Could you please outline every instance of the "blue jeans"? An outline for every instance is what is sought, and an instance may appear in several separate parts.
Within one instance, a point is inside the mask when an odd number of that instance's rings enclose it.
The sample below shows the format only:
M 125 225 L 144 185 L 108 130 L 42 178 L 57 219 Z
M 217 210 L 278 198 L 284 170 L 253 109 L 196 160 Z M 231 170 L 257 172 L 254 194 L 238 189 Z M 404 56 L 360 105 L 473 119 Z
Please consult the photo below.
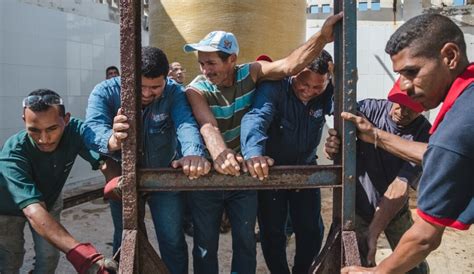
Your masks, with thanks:
M 22 216 L 14 216 L 0 215 L 0 273 L 9 274 L 15 274 L 19 272 L 23 262 L 25 252 L 24 247 L 24 227 L 27 222 L 26 218 Z M 33 229 L 30 224 L 30 229 L 32 233 L 35 253 L 35 260 L 32 273 L 37 274 L 47 274 L 54 273 L 58 264 L 60 255 L 59 250 L 50 244 Z M 49 211 L 50 214 L 58 223 L 60 219 L 60 215 L 63 205 L 62 196 L 61 195 Z
M 161 257 L 171 274 L 183 274 L 188 273 L 188 250 L 183 231 L 184 198 L 181 192 L 155 192 L 148 195 L 147 199 L 155 229 L 156 235 L 158 241 Z M 113 248 L 114 254 L 121 244 L 123 227 L 122 220 L 122 206 L 121 202 L 109 200 L 114 226 L 114 239 Z
M 190 193 L 190 197 L 189 201 L 194 225 L 194 237 L 193 260 L 194 272 L 197 274 L 217 274 L 219 270 L 218 263 L 218 251 L 219 229 L 224 208 L 228 214 L 231 223 L 232 233 L 232 248 L 233 252 L 231 268 L 231 273 L 248 274 L 256 273 L 256 246 L 254 230 L 255 228 L 257 208 L 257 195 L 256 191 L 196 191 Z
M 292 227 L 295 234 L 296 244 L 296 249 L 292 274 L 307 273 L 315 256 L 318 254 L 321 247 L 324 233 L 324 225 L 320 214 L 321 206 L 321 198 L 319 189 L 306 189 L 304 190 L 263 190 L 258 192 L 258 204 L 259 202 L 258 215 L 262 250 L 267 266 L 272 274 L 289 274 L 290 272 L 287 261 L 286 250 L 287 243 L 286 232 L 286 227 L 288 212 L 291 217 Z

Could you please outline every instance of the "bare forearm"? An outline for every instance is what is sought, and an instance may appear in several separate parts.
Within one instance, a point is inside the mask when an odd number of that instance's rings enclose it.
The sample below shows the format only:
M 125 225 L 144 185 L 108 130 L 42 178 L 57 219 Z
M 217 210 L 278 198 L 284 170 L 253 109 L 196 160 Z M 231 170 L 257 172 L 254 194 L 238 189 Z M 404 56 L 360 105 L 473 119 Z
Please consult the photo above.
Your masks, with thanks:
M 24 209 L 25 215 L 33 228 L 38 234 L 49 242 L 49 243 L 63 252 L 66 253 L 71 249 L 76 246 L 79 242 L 75 240 L 67 230 L 48 213 L 44 207 L 39 204 L 33 204 Z
M 398 157 L 411 162 L 421 165 L 423 154 L 426 152 L 428 144 L 420 142 L 406 140 L 396 135 L 386 132 L 382 130 L 377 130 L 378 139 L 377 140 L 377 145 L 385 150 L 390 153 Z
M 378 208 L 375 213 L 372 221 L 369 227 L 369 232 L 373 235 L 370 235 L 377 238 L 382 233 L 388 225 L 405 204 L 408 198 L 408 184 L 396 178 L 392 183 L 387 190 L 379 203 Z
M 298 48 L 291 53 L 288 57 L 284 59 L 286 65 L 285 76 L 290 76 L 295 74 L 299 72 L 303 69 L 320 54 L 327 42 L 324 39 L 320 32 L 316 32 L 308 41 Z
M 104 176 L 106 181 L 107 182 L 116 177 L 121 175 L 121 167 L 120 163 L 108 157 L 104 164 L 100 167 L 100 170 Z
M 416 266 L 440 245 L 443 233 L 445 228 L 443 227 L 434 225 L 427 222 L 420 218 L 415 223 L 403 236 L 393 253 L 387 258 L 381 262 L 377 268 L 380 273 L 405 273 Z
M 220 153 L 226 149 L 227 147 L 221 134 L 218 128 L 209 123 L 207 123 L 202 126 L 200 130 L 201 134 L 203 137 L 205 143 L 208 150 L 211 155 L 212 159 L 216 159 Z

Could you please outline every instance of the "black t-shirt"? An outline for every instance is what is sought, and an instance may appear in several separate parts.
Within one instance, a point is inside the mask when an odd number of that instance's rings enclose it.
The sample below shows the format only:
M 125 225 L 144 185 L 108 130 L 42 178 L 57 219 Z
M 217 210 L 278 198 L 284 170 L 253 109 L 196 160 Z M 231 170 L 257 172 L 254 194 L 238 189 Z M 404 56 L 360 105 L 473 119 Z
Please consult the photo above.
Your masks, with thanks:
M 378 204 L 388 187 L 393 181 L 397 177 L 407 182 L 414 188 L 416 188 L 416 184 L 421 173 L 421 167 L 409 162 L 403 160 L 387 152 L 381 148 L 375 148 L 374 145 L 357 140 L 357 163 L 356 171 L 357 175 L 356 196 L 356 213 L 367 221 L 371 220 Z M 378 128 L 401 137 L 408 140 L 413 140 L 423 142 L 428 142 L 429 136 L 429 130 L 431 126 L 427 119 L 421 115 L 415 119 L 412 123 L 405 127 L 397 125 L 391 118 L 389 114 L 392 106 L 390 101 L 382 99 L 367 99 L 359 102 L 358 109 L 366 118 Z

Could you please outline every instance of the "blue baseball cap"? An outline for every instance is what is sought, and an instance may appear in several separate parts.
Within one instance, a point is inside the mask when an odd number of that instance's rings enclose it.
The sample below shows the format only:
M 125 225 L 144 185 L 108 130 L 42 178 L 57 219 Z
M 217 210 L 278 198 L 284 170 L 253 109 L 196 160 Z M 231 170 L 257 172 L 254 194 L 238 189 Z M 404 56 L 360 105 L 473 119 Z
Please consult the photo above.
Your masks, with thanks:
M 198 43 L 190 44 L 186 44 L 183 48 L 185 52 L 199 51 L 208 52 L 212 52 L 221 51 L 230 54 L 234 54 L 238 55 L 239 51 L 239 48 L 236 37 L 232 33 L 223 31 L 213 31 L 208 34 Z

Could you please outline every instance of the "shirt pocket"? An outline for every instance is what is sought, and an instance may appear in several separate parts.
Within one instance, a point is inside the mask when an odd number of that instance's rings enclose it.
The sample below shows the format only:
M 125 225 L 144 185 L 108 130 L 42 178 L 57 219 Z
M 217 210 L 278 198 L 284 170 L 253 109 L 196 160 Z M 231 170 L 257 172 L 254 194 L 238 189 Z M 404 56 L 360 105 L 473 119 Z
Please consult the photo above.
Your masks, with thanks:
M 308 129 L 306 141 L 307 139 L 307 146 L 312 148 L 317 146 L 320 144 L 321 140 L 322 133 L 325 123 L 325 118 L 324 116 L 320 116 L 316 117 L 310 116 L 309 119 Z
M 148 158 L 147 164 L 146 162 L 147 167 L 167 167 L 175 155 L 176 147 L 176 135 L 174 131 L 174 127 L 172 121 L 169 119 L 163 121 L 155 122 L 151 123 L 148 129 L 148 133 L 146 143 L 144 149 L 148 155 L 147 160 Z
M 296 130 L 297 132 L 297 127 L 295 124 L 284 118 L 283 117 L 280 121 L 279 126 L 279 138 L 278 138 L 281 145 L 288 145 L 295 144 L 297 141 Z
M 172 121 L 171 123 L 170 119 L 166 119 L 162 121 L 152 122 L 150 124 L 148 131 L 149 134 L 161 134 L 163 135 L 171 131 L 172 125 Z
M 293 132 L 295 130 L 296 126 L 292 123 L 286 119 L 284 118 L 283 117 L 280 121 L 280 127 L 279 127 L 281 132 L 286 133 L 289 131 L 289 132 Z

